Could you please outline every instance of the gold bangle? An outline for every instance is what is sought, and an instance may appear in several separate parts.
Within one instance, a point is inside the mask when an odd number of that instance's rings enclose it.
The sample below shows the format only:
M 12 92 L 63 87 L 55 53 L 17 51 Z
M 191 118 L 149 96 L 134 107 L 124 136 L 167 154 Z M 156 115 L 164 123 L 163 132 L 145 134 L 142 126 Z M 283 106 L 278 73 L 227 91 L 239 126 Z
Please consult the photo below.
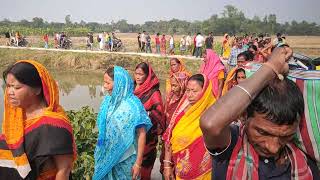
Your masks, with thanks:
M 251 102 L 253 100 L 252 95 L 243 87 L 239 85 L 235 85 L 235 87 L 237 87 L 241 89 L 241 90 L 247 94 Z
M 163 160 L 163 162 L 167 162 L 168 163 L 173 164 L 171 161 L 167 160 Z
M 141 166 L 136 163 L 133 165 L 141 169 Z

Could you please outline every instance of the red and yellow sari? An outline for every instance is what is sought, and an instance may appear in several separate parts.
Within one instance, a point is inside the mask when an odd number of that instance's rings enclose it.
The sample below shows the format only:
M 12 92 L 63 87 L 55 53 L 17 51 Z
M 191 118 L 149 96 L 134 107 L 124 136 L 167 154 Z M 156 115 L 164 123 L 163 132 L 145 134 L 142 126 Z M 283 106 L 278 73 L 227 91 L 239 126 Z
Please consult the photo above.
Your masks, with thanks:
M 202 95 L 196 104 L 192 105 L 188 110 L 190 104 L 184 95 L 179 104 L 163 137 L 163 138 L 167 144 L 171 144 L 173 161 L 175 165 L 175 169 L 176 179 L 193 179 L 198 180 L 207 179 L 211 179 L 212 167 L 212 161 L 210 156 L 205 147 L 202 132 L 200 128 L 200 118 L 203 112 L 213 104 L 216 100 L 212 93 L 212 86 L 210 81 L 205 77 L 205 82 Z
M 48 72 L 45 67 L 35 61 L 26 60 L 17 62 L 26 62 L 32 64 L 37 70 L 42 81 L 43 91 L 44 97 L 47 104 L 48 105 L 41 116 L 30 119 L 23 119 L 23 109 L 11 106 L 8 101 L 7 96 L 7 90 L 5 93 L 4 104 L 4 117 L 2 127 L 2 134 L 0 136 L 0 173 L 1 179 L 44 179 L 48 180 L 55 179 L 56 171 L 54 168 L 43 170 L 45 163 L 54 163 L 53 158 L 55 155 L 74 154 L 74 161 L 76 158 L 76 148 L 73 136 L 72 127 L 63 109 L 59 104 L 59 91 L 56 83 Z

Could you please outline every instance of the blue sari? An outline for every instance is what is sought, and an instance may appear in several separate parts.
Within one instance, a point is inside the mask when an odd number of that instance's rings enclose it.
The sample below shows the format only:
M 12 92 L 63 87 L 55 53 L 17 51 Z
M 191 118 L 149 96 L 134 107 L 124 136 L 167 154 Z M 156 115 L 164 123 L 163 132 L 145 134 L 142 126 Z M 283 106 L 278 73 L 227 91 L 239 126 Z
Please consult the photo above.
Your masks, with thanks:
M 109 95 L 105 96 L 100 108 L 100 111 L 98 115 L 97 124 L 99 132 L 98 139 L 95 151 L 95 168 L 93 180 L 97 180 L 106 179 L 110 180 L 119 179 L 123 180 L 127 179 L 131 179 L 131 169 L 136 160 L 137 139 L 136 132 L 136 128 L 144 127 L 148 131 L 152 125 L 148 115 L 147 114 L 141 101 L 133 94 L 134 90 L 134 83 L 128 72 L 121 67 L 115 65 L 114 70 L 114 83 L 111 96 Z

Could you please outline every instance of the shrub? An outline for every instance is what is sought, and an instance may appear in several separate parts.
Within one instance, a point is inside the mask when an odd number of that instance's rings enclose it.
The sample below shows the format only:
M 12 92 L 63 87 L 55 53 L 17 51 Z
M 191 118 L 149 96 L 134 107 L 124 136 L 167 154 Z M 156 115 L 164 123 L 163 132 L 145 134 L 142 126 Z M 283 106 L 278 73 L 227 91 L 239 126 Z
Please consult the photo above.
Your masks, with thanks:
M 94 152 L 98 134 L 98 131 L 96 127 L 96 123 L 97 113 L 94 112 L 93 109 L 87 106 L 82 108 L 78 111 L 74 111 L 72 110 L 67 112 L 69 118 L 71 122 L 73 127 L 73 131 L 76 143 L 77 149 L 77 159 L 75 163 L 74 168 L 72 173 L 73 179 L 84 179 L 89 180 L 93 176 L 94 168 Z

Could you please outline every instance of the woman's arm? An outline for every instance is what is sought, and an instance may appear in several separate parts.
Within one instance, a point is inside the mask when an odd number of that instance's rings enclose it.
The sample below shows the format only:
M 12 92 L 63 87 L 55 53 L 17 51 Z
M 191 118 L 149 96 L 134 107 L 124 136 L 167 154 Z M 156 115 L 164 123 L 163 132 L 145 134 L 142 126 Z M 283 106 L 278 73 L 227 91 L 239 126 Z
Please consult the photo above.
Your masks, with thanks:
M 142 128 L 138 128 L 136 131 L 138 141 L 137 158 L 133 167 L 132 168 L 132 179 L 137 179 L 140 173 L 141 167 L 141 166 L 143 159 L 144 149 L 146 141 L 146 131 L 144 127 L 140 127 Z
M 224 79 L 219 79 L 218 82 L 218 90 L 217 99 L 221 97 L 224 84 Z
M 206 144 L 209 149 L 223 149 L 228 146 L 231 138 L 229 124 L 233 122 L 240 114 L 245 111 L 248 106 L 251 102 L 249 96 L 245 91 L 238 87 L 234 87 L 224 96 L 222 97 L 203 114 L 200 121 L 200 125 L 203 132 L 204 138 Z M 253 98 L 272 80 L 276 77 L 276 75 L 272 68 L 278 72 L 281 73 L 286 73 L 288 70 L 288 65 L 286 62 L 292 54 L 292 50 L 287 47 L 283 48 L 276 48 L 272 54 L 268 63 L 267 62 L 268 66 L 264 65 L 255 73 L 251 77 L 244 81 L 239 84 L 239 86 L 243 87 Z M 268 67 L 270 66 L 273 68 Z
M 165 148 L 165 156 L 163 162 L 164 166 L 164 170 L 163 175 L 164 175 L 164 179 L 167 180 L 173 179 L 173 162 L 171 162 L 172 157 L 172 153 L 171 144 L 165 143 L 164 142 Z
M 69 180 L 69 178 L 72 168 L 73 159 L 73 155 L 67 154 L 69 155 L 58 155 L 54 156 L 54 161 L 57 171 L 56 178 L 54 179 L 59 180 Z

